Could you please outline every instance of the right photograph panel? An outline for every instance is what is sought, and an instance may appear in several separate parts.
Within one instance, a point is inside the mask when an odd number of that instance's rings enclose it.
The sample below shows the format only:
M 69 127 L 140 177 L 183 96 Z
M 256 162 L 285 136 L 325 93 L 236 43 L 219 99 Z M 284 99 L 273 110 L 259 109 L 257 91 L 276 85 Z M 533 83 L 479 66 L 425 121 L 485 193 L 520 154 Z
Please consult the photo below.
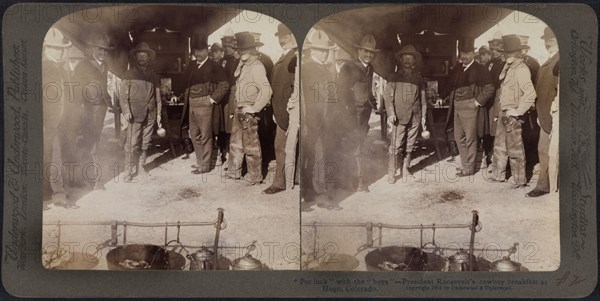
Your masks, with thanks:
M 559 46 L 552 30 L 542 20 L 521 11 L 482 5 L 387 5 L 344 11 L 321 20 L 311 29 L 303 43 L 300 68 L 301 84 L 301 153 L 302 269 L 338 271 L 554 271 L 560 266 L 558 174 L 558 132 Z

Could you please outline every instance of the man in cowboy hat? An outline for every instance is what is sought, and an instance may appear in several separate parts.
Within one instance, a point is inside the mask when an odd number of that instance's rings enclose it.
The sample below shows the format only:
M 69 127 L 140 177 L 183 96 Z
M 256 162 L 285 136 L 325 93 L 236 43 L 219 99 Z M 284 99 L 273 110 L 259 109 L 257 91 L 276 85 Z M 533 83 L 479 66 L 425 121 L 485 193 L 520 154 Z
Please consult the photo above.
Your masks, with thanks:
M 537 122 L 537 112 L 534 108 L 526 113 L 524 117 L 525 122 L 523 125 L 523 140 L 525 148 L 526 162 L 528 170 L 533 168 L 534 165 L 539 162 L 536 143 L 538 142 L 540 134 L 540 128 Z M 528 44 L 529 36 L 525 35 L 517 35 L 519 38 L 523 47 L 521 56 L 525 65 L 529 68 L 531 75 L 531 80 L 534 86 L 536 85 L 536 78 L 540 66 L 537 60 L 527 54 L 530 48 Z
M 195 61 L 192 61 L 185 70 L 183 77 L 186 82 L 184 109 L 184 113 L 182 118 L 188 118 L 189 128 L 189 134 L 193 144 L 196 158 L 196 164 L 192 165 L 192 174 L 200 174 L 207 173 L 212 170 L 211 160 L 212 156 L 214 128 L 213 121 L 213 116 L 214 106 L 219 104 L 225 94 L 227 93 L 229 86 L 223 66 L 208 58 L 208 50 L 207 37 L 202 34 L 198 34 L 193 37 L 191 45 L 192 51 Z
M 242 165 L 245 157 L 247 165 L 247 173 L 244 177 L 245 184 L 250 186 L 262 183 L 262 172 L 261 168 L 262 156 L 258 132 L 259 114 L 268 103 L 272 95 L 272 91 L 267 76 L 265 68 L 258 58 L 257 47 L 264 45 L 256 41 L 251 33 L 247 32 L 235 33 L 237 45 L 240 55 L 240 62 L 234 74 L 237 78 L 235 96 L 236 102 L 235 116 L 233 122 L 230 142 L 229 165 L 227 172 L 227 177 L 233 179 L 240 179 L 242 175 Z
M 337 181 L 334 179 L 323 179 L 319 176 L 325 162 L 332 163 L 339 163 L 339 151 L 332 150 L 330 144 L 335 144 L 336 139 L 326 134 L 331 133 L 332 128 L 329 122 L 340 117 L 330 116 L 329 109 L 336 103 L 335 92 L 335 82 L 326 63 L 330 52 L 335 46 L 329 39 L 326 33 L 320 30 L 314 30 L 309 37 L 307 45 L 310 51 L 310 57 L 303 61 L 301 69 L 301 89 L 303 98 L 301 100 L 301 141 L 302 145 L 301 160 L 301 191 L 303 200 L 308 203 L 319 199 L 321 206 L 328 206 L 326 191 L 325 180 Z
M 424 127 L 427 107 L 425 99 L 425 85 L 420 73 L 415 68 L 417 61 L 421 61 L 421 54 L 417 51 L 413 45 L 407 45 L 394 55 L 397 61 L 401 64 L 396 73 L 393 74 L 385 88 L 384 93 L 384 98 L 386 110 L 388 117 L 388 122 L 392 128 L 392 135 L 388 155 L 388 183 L 393 184 L 395 181 L 395 174 L 397 169 L 398 155 L 404 156 L 399 160 L 403 162 L 401 176 L 409 176 L 409 169 L 413 149 L 417 136 L 420 125 Z
M 148 175 L 144 168 L 147 157 L 147 153 L 154 128 L 155 122 L 160 126 L 161 122 L 161 118 L 162 104 L 160 90 L 160 78 L 149 66 L 150 62 L 155 58 L 156 54 L 154 50 L 150 48 L 146 42 L 141 42 L 128 52 L 134 60 L 135 65 L 130 69 L 125 72 L 121 86 L 122 91 L 121 108 L 125 121 L 129 123 L 126 131 L 125 156 L 125 182 L 131 182 L 135 174 L 136 165 L 137 165 L 137 174 L 144 176 Z M 139 160 L 136 164 L 137 158 L 139 153 Z
M 511 173 L 513 177 L 512 188 L 526 187 L 525 162 L 525 153 L 522 135 L 522 126 L 525 113 L 535 105 L 536 92 L 532 84 L 529 68 L 523 63 L 521 51 L 523 47 L 517 35 L 505 35 L 503 39 L 504 52 L 506 56 L 506 65 L 500 75 L 502 83 L 499 92 L 499 103 L 500 109 L 494 146 L 494 173 L 492 180 L 498 182 L 506 182 L 506 166 L 510 161 Z
M 227 165 L 226 162 L 229 151 L 229 141 L 233 123 L 235 104 L 235 88 L 236 78 L 234 74 L 239 62 L 239 56 L 237 52 L 235 37 L 233 32 L 229 27 L 221 39 L 224 50 L 224 56 L 221 64 L 224 69 L 228 82 L 229 88 L 222 101 L 221 102 L 221 106 L 223 114 L 222 119 L 222 130 L 217 138 L 220 154 L 220 159 L 225 169 L 227 169 Z
M 358 183 L 357 191 L 362 192 L 369 192 L 368 186 L 365 181 L 363 161 L 364 151 L 364 144 L 369 128 L 369 121 L 372 110 L 377 108 L 376 100 L 372 91 L 373 83 L 373 67 L 371 62 L 379 51 L 376 47 L 376 42 L 374 36 L 370 34 L 365 36 L 361 39 L 359 44 L 353 44 L 357 48 L 358 56 L 352 63 L 348 63 L 343 66 L 340 72 L 338 80 L 339 90 L 339 97 L 342 102 L 346 104 L 352 117 L 352 122 L 356 128 L 352 129 L 355 146 L 355 151 L 354 153 L 356 162 Z
M 535 188 L 525 195 L 529 197 L 538 197 L 550 192 L 549 161 L 550 132 L 553 136 L 558 134 L 558 129 L 554 128 L 553 124 L 555 120 L 551 114 L 551 107 L 558 93 L 557 89 L 558 85 L 558 76 L 554 71 L 559 63 L 559 52 L 557 40 L 552 30 L 547 26 L 544 31 L 544 35 L 540 38 L 544 40 L 546 48 L 549 54 L 549 59 L 543 63 L 538 72 L 535 86 L 537 94 L 536 107 L 538 122 L 541 128 L 539 133 L 538 150 L 539 161 L 540 165 L 538 181 Z
M 44 38 L 43 47 L 42 65 L 43 97 L 43 155 L 44 160 L 43 177 L 43 184 L 44 210 L 50 209 L 46 204 L 47 200 L 57 206 L 67 207 L 69 203 L 65 191 L 63 180 L 63 164 L 61 152 L 61 145 L 59 137 L 59 127 L 63 113 L 63 108 L 65 100 L 63 91 L 64 83 L 64 70 L 62 66 L 65 49 L 71 45 L 71 42 L 66 39 L 60 30 L 51 27 Z
M 478 132 L 483 130 L 483 123 L 479 124 L 481 108 L 485 106 L 491 97 L 494 89 L 492 79 L 488 70 L 482 65 L 474 61 L 474 39 L 467 37 L 459 39 L 458 49 L 460 57 L 460 63 L 453 70 L 449 78 L 449 82 L 452 88 L 448 97 L 450 101 L 450 109 L 447 116 L 446 127 L 447 130 L 453 126 L 454 136 L 459 152 L 461 160 L 461 166 L 460 170 L 456 175 L 460 177 L 470 176 L 476 173 L 476 168 L 475 163 L 478 146 L 478 137 L 483 136 Z
M 104 32 L 97 32 L 91 36 L 88 45 L 91 49 L 92 54 L 90 58 L 79 63 L 74 72 L 74 78 L 78 79 L 81 84 L 78 89 L 78 94 L 80 101 L 83 105 L 82 132 L 83 136 L 80 151 L 84 160 L 90 156 L 94 166 L 98 166 L 98 158 L 97 153 L 106 114 L 108 107 L 112 107 L 112 101 L 107 89 L 108 73 L 108 63 L 109 53 L 113 48 L 110 36 Z M 104 185 L 101 181 L 101 174 L 99 170 L 93 180 L 94 184 L 94 189 L 104 189 Z
M 278 26 L 278 30 L 275 34 L 279 41 L 280 46 L 283 48 L 284 52 L 280 58 L 274 65 L 271 77 L 271 82 L 273 93 L 271 103 L 273 110 L 273 119 L 276 124 L 276 130 L 274 144 L 276 163 L 276 169 L 272 185 L 263 191 L 264 194 L 273 194 L 285 190 L 286 186 L 286 177 L 293 179 L 293 174 L 286 175 L 285 156 L 285 150 L 287 131 L 289 125 L 288 102 L 292 93 L 294 82 L 294 74 L 293 70 L 288 70 L 292 60 L 296 60 L 295 50 L 297 46 L 295 38 L 293 34 L 285 24 L 281 23 Z

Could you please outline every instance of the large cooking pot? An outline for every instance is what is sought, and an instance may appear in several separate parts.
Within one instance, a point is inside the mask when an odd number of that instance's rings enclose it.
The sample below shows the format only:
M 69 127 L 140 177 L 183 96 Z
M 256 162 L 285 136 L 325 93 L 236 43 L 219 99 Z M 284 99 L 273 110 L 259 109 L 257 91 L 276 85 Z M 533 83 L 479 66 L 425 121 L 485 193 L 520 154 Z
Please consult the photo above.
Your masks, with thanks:
M 365 257 L 366 266 L 368 271 L 426 271 L 427 254 L 418 248 L 411 247 L 389 246 L 376 249 L 368 253 Z
M 252 257 L 248 252 L 245 256 L 236 259 L 231 263 L 233 271 L 234 270 L 268 270 L 269 268 L 259 260 Z
M 445 271 L 454 272 L 458 272 L 471 271 L 470 267 L 469 254 L 463 250 L 459 250 L 457 253 L 449 257 L 448 257 Z M 471 257 L 471 262 L 473 265 L 473 271 L 478 271 L 477 260 L 474 255 L 470 255 Z
M 129 245 L 118 247 L 108 252 L 106 256 L 108 269 L 113 270 L 143 270 L 147 269 L 156 270 L 181 270 L 184 268 L 186 261 L 182 255 L 175 252 L 164 250 L 166 249 L 153 245 Z
M 491 264 L 490 271 L 503 272 L 509 272 L 522 271 L 522 265 L 509 259 L 508 257 L 504 257 L 500 260 L 496 261 Z

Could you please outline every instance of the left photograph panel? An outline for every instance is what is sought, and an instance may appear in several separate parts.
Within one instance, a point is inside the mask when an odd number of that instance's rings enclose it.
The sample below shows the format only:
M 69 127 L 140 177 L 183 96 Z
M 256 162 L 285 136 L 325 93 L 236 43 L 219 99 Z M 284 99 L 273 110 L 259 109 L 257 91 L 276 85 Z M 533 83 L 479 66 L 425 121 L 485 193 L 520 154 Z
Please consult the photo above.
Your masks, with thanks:
M 274 18 L 257 12 L 219 6 L 173 5 L 120 5 L 95 8 L 93 14 L 77 11 L 63 17 L 47 31 L 41 51 L 43 92 L 43 218 L 42 264 L 46 269 L 106 270 L 299 270 L 299 194 L 295 169 L 299 116 L 295 93 L 297 44 L 294 36 L 285 24 Z

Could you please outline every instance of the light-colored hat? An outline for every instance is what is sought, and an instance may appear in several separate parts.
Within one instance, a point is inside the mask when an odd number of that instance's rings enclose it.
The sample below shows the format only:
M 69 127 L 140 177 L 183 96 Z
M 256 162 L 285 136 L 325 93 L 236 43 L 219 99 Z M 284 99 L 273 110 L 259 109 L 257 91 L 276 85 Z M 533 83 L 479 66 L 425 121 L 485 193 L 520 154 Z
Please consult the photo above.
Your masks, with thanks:
M 361 40 L 359 44 L 354 44 L 355 47 L 367 50 L 374 52 L 379 52 L 380 50 L 376 48 L 376 41 L 373 35 L 369 34 L 364 36 Z
M 331 41 L 328 36 L 324 31 L 320 30 L 315 30 L 311 37 L 308 40 L 307 47 L 311 48 L 327 50 L 333 49 L 336 47 Z
M 55 28 L 50 28 L 45 37 L 43 42 L 44 46 L 47 46 L 63 48 L 69 47 L 72 43 L 64 37 L 63 33 L 59 30 Z
M 496 32 L 495 32 L 493 37 L 492 40 L 488 41 L 490 50 L 496 50 L 503 51 L 502 36 L 503 36 L 502 32 L 498 31 Z
M 231 28 L 227 28 L 224 33 L 223 37 L 221 39 L 223 46 L 230 46 L 234 47 L 235 45 L 235 38 L 233 30 Z

